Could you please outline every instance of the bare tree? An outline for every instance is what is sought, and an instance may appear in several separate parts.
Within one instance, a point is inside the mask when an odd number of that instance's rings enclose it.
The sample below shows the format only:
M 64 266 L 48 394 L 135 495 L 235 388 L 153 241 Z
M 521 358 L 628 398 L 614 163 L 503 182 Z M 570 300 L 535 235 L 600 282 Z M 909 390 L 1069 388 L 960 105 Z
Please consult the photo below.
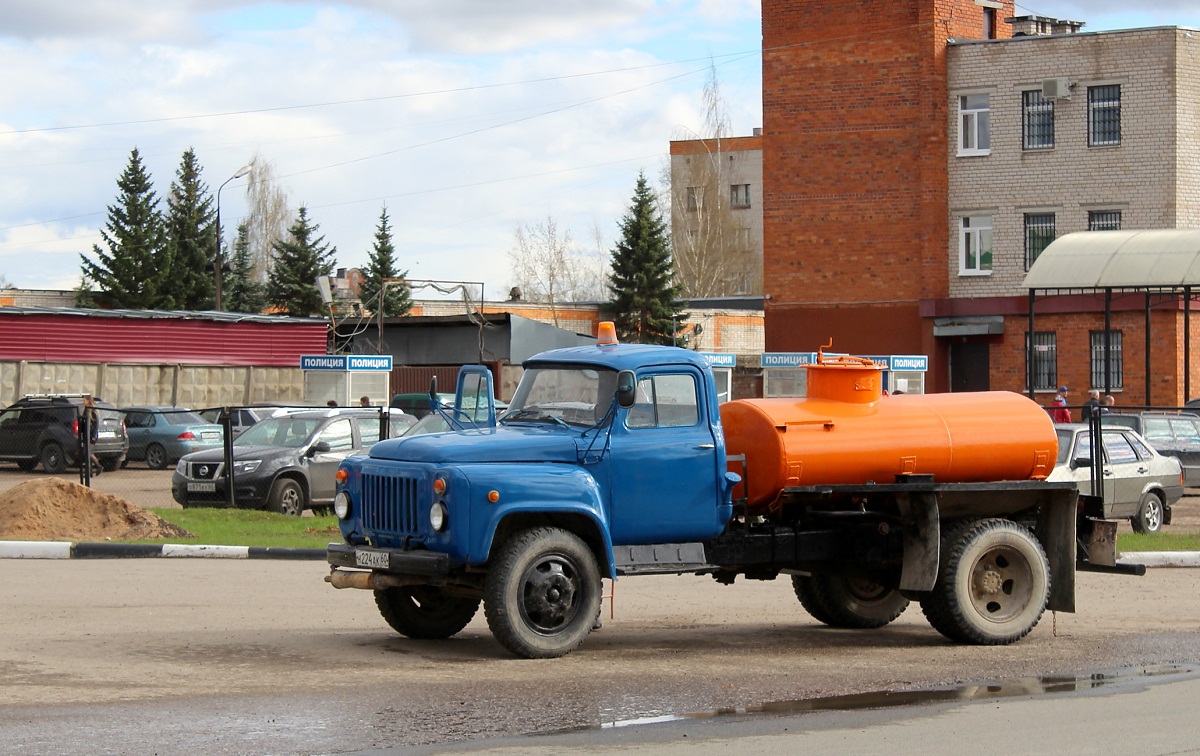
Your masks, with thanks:
M 514 233 L 515 247 L 509 250 L 515 285 L 520 288 L 523 298 L 529 301 L 545 303 L 549 306 L 554 323 L 558 325 L 557 306 L 563 303 L 598 299 L 601 292 L 601 270 L 590 256 L 574 244 L 569 230 L 560 232 L 554 218 L 548 216 L 545 221 L 518 227 Z
M 733 200 L 726 170 L 722 142 L 729 137 L 730 127 L 724 101 L 721 96 L 714 66 L 710 71 L 703 93 L 705 112 L 703 137 L 694 141 L 699 149 L 689 154 L 672 156 L 670 176 L 673 227 L 672 250 L 678 277 L 689 298 L 718 296 L 761 291 L 761 263 L 755 254 L 748 227 L 739 226 L 732 210 Z
M 248 232 L 247 240 L 252 266 L 253 280 L 259 283 L 266 283 L 270 272 L 273 258 L 273 245 L 286 237 L 291 216 L 286 193 L 277 183 L 272 165 L 257 153 L 253 160 L 247 188 L 248 213 L 245 220 Z

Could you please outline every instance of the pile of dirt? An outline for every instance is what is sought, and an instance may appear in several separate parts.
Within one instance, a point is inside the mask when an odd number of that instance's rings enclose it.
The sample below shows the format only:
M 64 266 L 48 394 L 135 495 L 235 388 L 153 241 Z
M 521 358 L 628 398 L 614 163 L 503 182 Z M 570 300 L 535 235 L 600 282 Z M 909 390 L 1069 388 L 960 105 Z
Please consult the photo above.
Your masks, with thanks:
M 0 494 L 0 538 L 15 540 L 46 540 L 91 541 L 194 537 L 191 533 L 119 497 L 103 493 L 61 478 L 50 477 L 27 481 Z

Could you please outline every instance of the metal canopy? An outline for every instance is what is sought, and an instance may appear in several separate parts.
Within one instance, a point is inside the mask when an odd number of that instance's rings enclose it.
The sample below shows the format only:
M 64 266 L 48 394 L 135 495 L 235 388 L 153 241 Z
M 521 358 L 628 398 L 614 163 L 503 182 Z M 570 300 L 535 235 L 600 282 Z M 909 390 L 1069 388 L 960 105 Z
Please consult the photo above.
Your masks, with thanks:
M 1028 291 L 1028 333 L 1035 332 L 1035 301 L 1040 290 L 1044 296 L 1067 295 L 1087 292 L 1104 293 L 1103 389 L 1110 392 L 1112 371 L 1111 319 L 1114 290 L 1141 292 L 1144 297 L 1145 364 L 1144 371 L 1146 405 L 1151 405 L 1151 363 L 1150 356 L 1152 295 L 1166 295 L 1167 301 L 1182 299 L 1184 306 L 1183 328 L 1184 354 L 1183 382 L 1185 397 L 1190 396 L 1190 306 L 1194 288 L 1200 287 L 1200 230 L 1180 229 L 1075 232 L 1058 238 L 1044 249 L 1026 275 L 1024 285 Z M 1033 378 L 1032 339 L 1026 339 L 1026 379 L 1029 396 L 1033 398 Z
M 1025 277 L 1024 287 L 1028 289 L 1143 289 L 1200 286 L 1200 230 L 1166 229 L 1162 230 L 1097 231 L 1070 233 L 1055 240 L 1040 254 Z

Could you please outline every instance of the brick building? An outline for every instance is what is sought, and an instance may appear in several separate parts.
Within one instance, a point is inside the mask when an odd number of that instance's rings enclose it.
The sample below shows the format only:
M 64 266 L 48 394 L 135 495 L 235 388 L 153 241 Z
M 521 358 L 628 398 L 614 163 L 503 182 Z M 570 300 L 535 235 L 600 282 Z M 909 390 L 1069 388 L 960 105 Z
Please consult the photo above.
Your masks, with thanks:
M 1013 16 L 1013 3 L 984 0 L 911 0 L 846 4 L 829 0 L 763 0 L 765 340 L 768 351 L 809 351 L 832 337 L 839 352 L 928 354 L 928 390 L 1025 389 L 1026 293 L 1021 286 L 1030 261 L 1055 237 L 1079 229 L 1200 227 L 1200 34 L 1176 27 L 1079 34 L 1080 22 Z M 1054 332 L 1058 380 L 1083 390 L 1092 383 L 1096 330 L 1103 328 L 1102 301 L 1081 294 L 1041 303 L 1036 340 Z M 1182 382 L 1176 374 L 1155 387 L 1155 403 L 1182 403 Z M 1180 330 L 1181 305 L 1164 303 L 1155 314 L 1165 335 Z M 1126 382 L 1122 404 L 1142 403 L 1141 380 Z M 1127 347 L 1139 333 L 1119 315 L 1112 328 L 1131 333 Z M 1163 354 L 1183 349 L 1173 334 Z

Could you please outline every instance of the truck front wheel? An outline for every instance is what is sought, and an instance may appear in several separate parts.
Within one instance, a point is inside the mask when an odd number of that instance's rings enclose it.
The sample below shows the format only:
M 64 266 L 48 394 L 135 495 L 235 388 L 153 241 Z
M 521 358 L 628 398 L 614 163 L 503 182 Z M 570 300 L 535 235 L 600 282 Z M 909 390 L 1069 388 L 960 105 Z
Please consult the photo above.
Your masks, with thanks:
M 935 587 L 921 599 L 922 610 L 933 628 L 953 641 L 986 645 L 1001 645 L 1015 642 L 1030 632 L 1040 619 L 1047 603 L 1050 583 L 1048 561 L 1042 546 L 1030 531 L 1017 523 L 1002 519 L 983 519 L 963 522 L 948 532 L 943 540 L 941 565 Z
M 446 595 L 442 590 L 431 586 L 414 586 L 392 588 L 374 591 L 376 604 L 382 616 L 389 625 L 400 634 L 413 639 L 446 639 L 460 632 L 475 616 L 480 600 Z
M 551 658 L 565 655 L 580 645 L 587 636 L 599 614 L 601 595 L 601 579 L 594 555 L 581 539 L 564 529 L 545 527 L 518 532 L 500 547 L 493 560 L 485 580 L 484 605 L 487 620 L 494 637 L 510 652 L 525 658 Z
M 882 627 L 893 621 L 907 608 L 909 601 L 897 591 L 869 580 L 836 575 L 817 574 L 809 576 L 795 574 L 792 578 L 794 591 L 805 610 L 816 620 L 832 627 L 856 629 L 872 629 Z

